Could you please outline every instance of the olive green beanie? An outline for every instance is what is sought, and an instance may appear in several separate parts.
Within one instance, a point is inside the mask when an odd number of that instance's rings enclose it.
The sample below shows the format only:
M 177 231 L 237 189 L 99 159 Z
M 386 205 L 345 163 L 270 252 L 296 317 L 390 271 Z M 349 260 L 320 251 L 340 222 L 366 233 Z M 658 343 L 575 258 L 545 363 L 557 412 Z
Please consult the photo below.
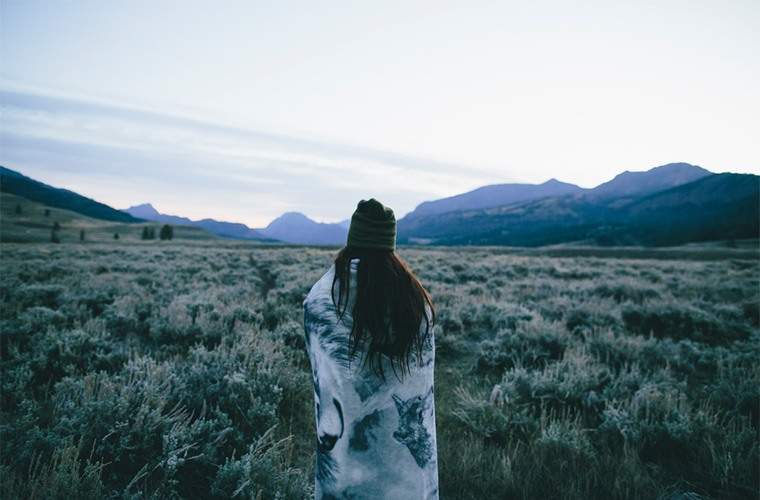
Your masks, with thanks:
M 352 216 L 347 238 L 347 246 L 357 248 L 371 248 L 395 251 L 396 233 L 396 222 L 393 210 L 383 205 L 372 197 L 368 200 L 361 200 Z

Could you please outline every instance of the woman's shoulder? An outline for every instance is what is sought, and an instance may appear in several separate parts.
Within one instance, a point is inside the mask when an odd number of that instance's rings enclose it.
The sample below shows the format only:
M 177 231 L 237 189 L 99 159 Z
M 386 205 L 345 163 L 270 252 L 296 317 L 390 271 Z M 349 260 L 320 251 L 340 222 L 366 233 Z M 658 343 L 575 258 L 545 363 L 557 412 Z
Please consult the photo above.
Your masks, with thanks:
M 303 301 L 303 307 L 306 308 L 312 307 L 318 304 L 323 305 L 328 297 L 332 303 L 332 286 L 335 269 L 335 267 L 333 263 L 326 271 L 312 286 Z

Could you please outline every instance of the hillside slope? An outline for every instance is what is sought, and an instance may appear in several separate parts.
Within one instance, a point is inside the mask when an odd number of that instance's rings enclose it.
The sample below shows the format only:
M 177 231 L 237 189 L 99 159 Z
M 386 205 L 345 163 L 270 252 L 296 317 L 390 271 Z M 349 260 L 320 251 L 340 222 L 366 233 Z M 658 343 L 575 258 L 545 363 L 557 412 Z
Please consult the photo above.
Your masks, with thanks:
M 157 236 L 160 228 L 159 224 L 149 222 L 129 223 L 110 221 L 88 217 L 76 212 L 48 206 L 8 193 L 1 193 L 0 198 L 0 241 L 4 243 L 50 243 L 53 226 L 57 223 L 60 228 L 56 233 L 58 240 L 63 243 L 80 242 L 80 233 L 84 230 L 84 242 L 139 242 L 148 244 L 159 240 L 142 241 L 141 236 L 144 227 L 153 228 Z M 199 240 L 214 240 L 215 236 L 200 228 L 175 225 L 173 241 Z M 120 239 L 114 240 L 114 234 L 118 234 Z
M 623 207 L 627 222 L 637 240 L 654 245 L 723 239 L 757 238 L 760 231 L 760 175 L 726 173 L 713 175 L 641 198 Z
M 53 207 L 71 211 L 93 218 L 110 221 L 130 223 L 142 222 L 141 220 L 118 210 L 72 191 L 51 186 L 30 178 L 16 171 L 0 166 L 0 192 L 19 196 L 31 201 L 37 202 L 49 207 Z

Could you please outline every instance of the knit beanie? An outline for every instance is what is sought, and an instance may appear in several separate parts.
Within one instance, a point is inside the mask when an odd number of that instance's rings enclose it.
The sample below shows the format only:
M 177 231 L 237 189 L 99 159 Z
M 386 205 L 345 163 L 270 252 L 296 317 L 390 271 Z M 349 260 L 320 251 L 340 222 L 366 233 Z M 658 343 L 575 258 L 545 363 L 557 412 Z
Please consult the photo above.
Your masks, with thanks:
M 361 200 L 352 216 L 347 238 L 347 246 L 358 248 L 371 248 L 395 251 L 396 229 L 396 222 L 394 213 L 392 209 L 384 206 L 372 197 L 368 200 Z

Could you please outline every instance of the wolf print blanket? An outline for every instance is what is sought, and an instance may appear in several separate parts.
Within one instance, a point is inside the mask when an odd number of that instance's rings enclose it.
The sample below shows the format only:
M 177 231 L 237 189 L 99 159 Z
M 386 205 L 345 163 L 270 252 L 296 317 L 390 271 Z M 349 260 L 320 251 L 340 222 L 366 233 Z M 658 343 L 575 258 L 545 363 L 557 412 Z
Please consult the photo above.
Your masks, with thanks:
M 333 265 L 311 289 L 304 302 L 304 322 L 307 350 L 313 375 L 316 427 L 315 495 L 317 499 L 438 499 L 437 455 L 433 380 L 435 345 L 432 329 L 424 349 L 422 365 L 413 364 L 411 375 L 406 375 L 401 382 L 393 373 L 387 358 L 383 359 L 386 376 L 384 381 L 367 368 L 361 368 L 360 356 L 349 360 L 348 341 L 352 324 L 350 310 L 354 299 L 358 259 L 351 260 L 351 284 L 348 310 L 339 322 L 331 291 L 335 269 Z

